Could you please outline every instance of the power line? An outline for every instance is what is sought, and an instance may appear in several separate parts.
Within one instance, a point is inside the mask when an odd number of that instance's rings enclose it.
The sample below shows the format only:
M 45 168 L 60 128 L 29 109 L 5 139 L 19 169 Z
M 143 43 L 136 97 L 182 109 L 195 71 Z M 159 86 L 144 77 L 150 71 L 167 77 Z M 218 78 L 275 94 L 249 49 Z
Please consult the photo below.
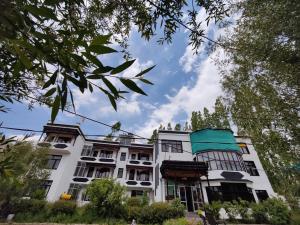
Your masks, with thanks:
M 196 143 L 203 144 L 239 144 L 235 142 L 222 142 L 204 141 L 197 141 L 179 140 L 170 140 L 158 138 L 153 138 L 155 139 L 150 139 L 156 141 L 180 141 L 184 143 L 189 143 L 194 144 L 192 143 L 198 144 Z M 43 131 L 41 130 L 37 130 L 25 128 L 18 128 L 14 127 L 0 126 L 0 129 L 4 129 L 20 131 L 31 132 L 39 133 L 43 133 Z M 107 135 L 103 134 L 84 134 L 84 136 L 101 137 L 107 137 Z M 130 139 L 138 140 L 151 140 L 149 139 L 150 138 L 140 137 L 136 138 L 134 137 L 130 137 Z M 243 142 L 243 144 L 250 145 L 254 145 L 251 143 L 247 143 Z M 167 145 L 172 146 L 172 145 L 165 143 L 161 142 L 162 144 L 166 144 Z M 112 137 L 118 138 L 120 136 L 109 136 Z

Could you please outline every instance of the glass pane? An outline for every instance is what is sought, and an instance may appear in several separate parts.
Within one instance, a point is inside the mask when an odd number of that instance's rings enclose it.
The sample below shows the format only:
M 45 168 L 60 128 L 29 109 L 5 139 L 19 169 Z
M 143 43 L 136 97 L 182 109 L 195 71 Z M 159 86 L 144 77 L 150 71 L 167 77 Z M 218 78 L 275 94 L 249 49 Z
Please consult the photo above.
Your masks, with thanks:
M 210 160 L 214 159 L 214 155 L 213 152 L 208 152 L 208 154 L 209 160 Z
M 210 162 L 211 168 L 212 170 L 216 170 L 217 169 L 217 165 L 215 160 L 211 161 Z
M 186 201 L 185 191 L 185 187 L 180 187 L 180 200 L 182 201 Z

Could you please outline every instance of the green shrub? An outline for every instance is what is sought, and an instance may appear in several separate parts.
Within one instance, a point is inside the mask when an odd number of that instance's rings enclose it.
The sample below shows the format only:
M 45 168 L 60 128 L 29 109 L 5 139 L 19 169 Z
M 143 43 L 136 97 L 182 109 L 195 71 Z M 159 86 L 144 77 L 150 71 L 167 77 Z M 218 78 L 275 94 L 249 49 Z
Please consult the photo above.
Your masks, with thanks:
M 227 202 L 223 203 L 223 207 L 225 210 L 228 216 L 230 221 L 236 221 L 236 218 L 239 214 L 239 206 L 238 202 L 234 200 L 233 202 Z
M 38 189 L 34 191 L 30 194 L 31 199 L 32 198 L 33 199 L 44 200 L 45 198 L 45 190 L 43 189 Z
M 139 223 L 154 224 L 162 224 L 165 220 L 173 218 L 176 218 L 184 216 L 184 212 L 183 207 L 176 207 L 177 203 L 170 204 L 161 202 L 156 202 L 149 206 L 144 207 L 142 211 L 138 220 Z
M 204 206 L 205 210 L 209 212 L 217 219 L 219 218 L 219 212 L 222 207 L 222 203 L 219 201 L 213 201 L 213 202 L 209 204 L 205 204 Z
M 41 212 L 46 210 L 46 201 L 42 200 L 34 199 L 20 199 L 13 203 L 13 213 L 34 213 L 41 213 Z
M 62 214 L 66 214 L 73 215 L 76 209 L 76 203 L 72 201 L 59 200 L 59 201 L 54 202 L 51 206 L 51 214 L 55 215 Z
M 252 205 L 251 203 L 252 216 L 256 224 L 257 223 L 259 224 L 264 223 L 268 223 L 268 216 L 264 206 L 260 203 L 256 204 L 258 203 L 253 203 Z
M 142 207 L 143 205 L 142 198 L 140 197 L 131 197 L 127 199 L 126 204 L 128 207 Z
M 283 200 L 275 198 L 270 198 L 261 203 L 263 204 L 266 210 L 269 217 L 269 222 L 273 225 L 285 225 L 290 224 L 291 220 L 291 213 L 287 205 Z
M 134 218 L 137 222 L 137 219 L 138 221 L 141 215 L 141 213 L 143 209 L 142 207 L 134 206 L 129 206 L 126 208 L 127 210 L 126 209 L 127 213 L 126 211 L 127 217 L 127 221 L 131 222 Z

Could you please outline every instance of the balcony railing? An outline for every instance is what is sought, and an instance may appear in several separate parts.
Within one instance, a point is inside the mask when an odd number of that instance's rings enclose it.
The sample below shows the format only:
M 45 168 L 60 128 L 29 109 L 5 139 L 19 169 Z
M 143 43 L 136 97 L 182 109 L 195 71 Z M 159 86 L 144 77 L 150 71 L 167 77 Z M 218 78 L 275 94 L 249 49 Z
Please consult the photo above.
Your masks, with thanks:
M 135 187 L 142 187 L 149 188 L 153 188 L 153 181 L 148 181 L 132 180 L 126 180 L 125 184 L 128 186 Z
M 153 167 L 153 162 L 149 160 L 143 160 L 129 159 L 127 162 L 128 165 L 135 165 L 140 166 Z
M 68 154 L 70 154 L 70 151 L 72 147 L 72 144 L 70 143 L 66 143 L 50 142 L 39 142 L 37 145 L 41 147 L 47 147 L 49 148 L 51 153 Z
M 81 158 L 80 159 L 85 161 L 89 161 L 94 163 L 109 164 L 116 164 L 116 158 L 106 157 L 101 157 L 85 156 L 81 156 Z

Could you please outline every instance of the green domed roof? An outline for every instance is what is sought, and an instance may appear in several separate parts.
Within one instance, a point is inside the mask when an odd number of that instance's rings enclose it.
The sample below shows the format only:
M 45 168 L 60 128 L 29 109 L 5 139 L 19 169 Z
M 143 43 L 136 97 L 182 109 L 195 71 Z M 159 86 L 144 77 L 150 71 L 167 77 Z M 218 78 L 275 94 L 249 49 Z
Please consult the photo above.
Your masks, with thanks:
M 227 151 L 239 151 L 239 147 L 236 141 L 232 131 L 228 129 L 216 129 L 208 128 L 206 129 L 198 130 L 191 133 L 190 135 L 192 150 L 193 154 L 198 153 L 204 151 L 212 150 Z

